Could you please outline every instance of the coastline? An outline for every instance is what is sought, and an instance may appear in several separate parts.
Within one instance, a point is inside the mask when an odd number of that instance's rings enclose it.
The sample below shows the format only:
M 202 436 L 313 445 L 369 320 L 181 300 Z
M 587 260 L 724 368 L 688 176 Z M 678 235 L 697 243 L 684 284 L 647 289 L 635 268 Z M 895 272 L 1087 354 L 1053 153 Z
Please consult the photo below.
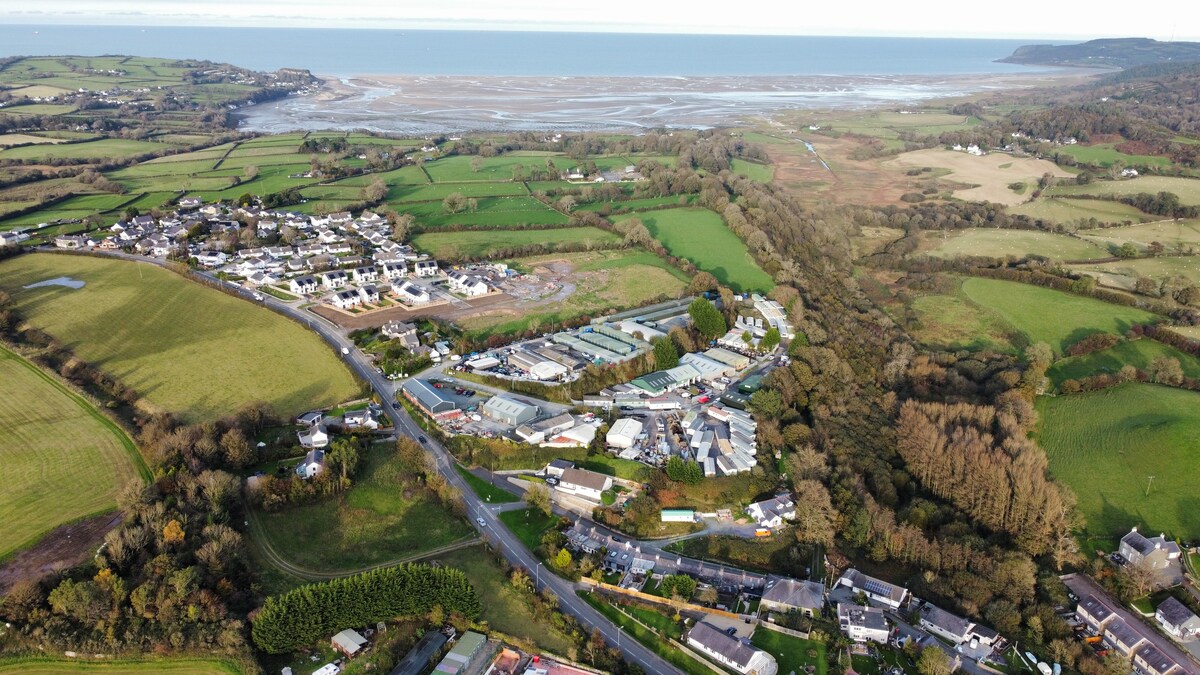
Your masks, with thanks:
M 480 131 L 628 131 L 646 128 L 707 128 L 731 126 L 785 111 L 866 108 L 894 105 L 916 105 L 933 100 L 967 96 L 998 90 L 1029 89 L 1046 85 L 1067 86 L 1101 74 L 1072 68 L 1016 74 L 836 76 L 593 77 L 359 75 L 345 78 L 321 76 L 322 84 L 317 94 L 247 107 L 235 113 L 242 131 L 266 132 L 368 129 L 372 131 L 420 135 Z

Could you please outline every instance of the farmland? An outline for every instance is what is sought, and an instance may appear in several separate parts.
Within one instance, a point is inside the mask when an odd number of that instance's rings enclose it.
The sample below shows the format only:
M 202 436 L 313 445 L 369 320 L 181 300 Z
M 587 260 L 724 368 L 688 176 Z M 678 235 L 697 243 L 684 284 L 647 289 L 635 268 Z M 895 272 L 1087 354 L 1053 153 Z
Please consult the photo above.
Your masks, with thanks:
M 974 156 L 964 153 L 941 149 L 928 149 L 904 153 L 891 160 L 884 162 L 882 166 L 897 169 L 906 169 L 929 167 L 948 170 L 945 179 L 967 186 L 954 191 L 954 196 L 961 199 L 975 201 L 987 201 L 1014 206 L 1026 201 L 1026 197 L 1010 189 L 1008 185 L 1018 181 L 1034 185 L 1043 174 L 1067 177 L 1071 175 L 1049 161 L 1029 158 L 1015 158 L 1008 155 L 995 153 L 982 156 Z
M 494 251 L 503 250 L 532 245 L 543 245 L 548 246 L 567 245 L 593 247 L 598 246 L 613 246 L 621 241 L 617 235 L 592 227 L 578 227 L 543 230 L 482 230 L 451 232 L 426 232 L 413 237 L 413 245 L 420 250 L 430 252 L 435 258 L 452 260 L 466 258 L 478 258 L 488 256 Z
M 963 282 L 962 291 L 966 298 L 977 305 L 993 312 L 1027 338 L 1031 343 L 1044 342 L 1049 344 L 1056 353 L 1089 334 L 1100 332 L 1123 334 L 1132 324 L 1149 322 L 1157 319 L 1156 315 L 1134 308 L 1110 304 L 1093 299 L 1020 283 L 979 278 L 970 278 Z
M 764 183 L 768 183 L 773 179 L 774 173 L 774 169 L 769 165 L 738 159 L 734 159 L 731 163 L 731 169 L 734 173 L 745 176 L 753 181 Z
M 917 340 L 927 345 L 949 349 L 991 350 L 1005 352 L 1015 349 L 1009 336 L 1016 331 L 993 313 L 970 302 L 960 295 L 926 295 L 915 298 L 912 303 L 912 308 L 916 313 L 920 325 L 910 327 L 910 331 Z
M 182 658 L 138 661 L 91 661 L 59 659 L 0 659 L 0 674 L 7 674 L 70 675 L 95 673 L 99 675 L 109 674 L 122 675 L 137 673 L 150 673 L 168 675 L 240 675 L 245 669 L 231 662 L 214 659 L 195 659 Z
M 5 468 L 4 488 L 0 492 L 0 516 L 6 524 L 0 533 L 0 558 L 31 544 L 54 527 L 114 508 L 116 492 L 132 479 L 148 472 L 130 437 L 86 401 L 14 353 L 0 347 L 0 434 L 0 462 Z
M 1023 215 L 1056 223 L 1071 223 L 1094 218 L 1103 223 L 1143 222 L 1152 218 L 1132 206 L 1104 200 L 1076 199 L 1043 196 L 1010 208 L 1009 213 Z
M 1108 181 L 1097 181 L 1084 185 L 1064 183 L 1047 190 L 1046 194 L 1054 196 L 1089 195 L 1114 195 L 1125 196 L 1146 193 L 1154 194 L 1165 191 L 1176 194 L 1184 205 L 1200 205 L 1200 179 L 1162 176 L 1142 176 L 1131 180 Z
M 712 273 L 720 282 L 740 291 L 766 291 L 773 287 L 772 279 L 754 261 L 745 245 L 725 224 L 719 215 L 709 210 L 700 208 L 676 208 L 612 218 L 616 223 L 635 216 L 643 222 L 651 234 L 673 255 L 688 259 L 699 269 Z
M 1038 398 L 1037 407 L 1041 420 L 1037 436 L 1049 459 L 1052 473 L 1075 490 L 1080 510 L 1087 519 L 1087 533 L 1094 536 L 1112 536 L 1127 532 L 1134 524 L 1148 531 L 1189 539 L 1200 537 L 1200 499 L 1193 488 L 1200 477 L 1200 452 L 1195 439 L 1200 436 L 1200 419 L 1195 412 L 1200 406 L 1200 393 L 1147 384 L 1131 383 L 1102 391 L 1078 395 Z
M 1145 251 L 1154 241 L 1161 244 L 1169 251 L 1177 250 L 1184 253 L 1200 250 L 1200 221 L 1192 220 L 1160 220 L 1160 221 L 1136 225 L 1080 231 L 1080 236 L 1102 244 L 1119 246 L 1125 243 L 1131 243 Z M 1090 202 L 1101 204 L 1109 204 L 1109 202 Z
M 1110 255 L 1102 246 L 1070 236 L 1031 230 L 969 228 L 948 233 L 932 232 L 925 235 L 922 248 L 930 247 L 929 254 L 937 257 L 980 256 L 1003 258 L 1010 256 L 1023 257 L 1031 254 L 1043 256 L 1057 260 L 1081 260 L 1105 258 Z
M 320 339 L 304 328 L 273 313 L 192 282 L 166 270 L 139 263 L 87 257 L 31 253 L 0 263 L 0 285 L 12 295 L 15 309 L 32 324 L 57 338 L 80 357 L 97 365 L 139 393 L 150 404 L 194 421 L 221 417 L 250 402 L 265 401 L 286 416 L 311 407 L 331 405 L 354 394 L 359 389 L 348 370 Z M 86 282 L 78 290 L 57 286 L 23 289 L 24 285 L 64 276 Z
M 85 159 L 98 159 L 121 158 L 170 150 L 177 147 L 167 144 L 145 141 L 108 138 L 84 142 L 68 144 L 42 144 L 8 148 L 0 151 L 0 159 L 21 160 L 31 159 L 38 160 L 46 160 L 58 158 Z
M 1143 370 L 1147 370 L 1155 358 L 1163 357 L 1174 358 L 1180 361 L 1185 376 L 1193 378 L 1200 377 L 1200 360 L 1171 347 L 1149 339 L 1122 342 L 1111 348 L 1089 354 L 1063 359 L 1057 362 L 1046 372 L 1054 386 L 1059 386 L 1066 379 L 1076 379 L 1097 374 L 1115 374 L 1125 365 L 1132 365 Z
M 349 571 L 398 559 L 452 543 L 472 535 L 471 527 L 448 512 L 429 491 L 413 484 L 413 480 L 404 473 L 397 454 L 391 446 L 382 443 L 366 451 L 354 485 L 338 499 L 286 508 L 277 512 L 256 514 L 255 536 L 290 562 L 310 570 L 325 572 Z
M 1119 161 L 1126 165 L 1133 165 L 1170 166 L 1171 162 L 1169 158 L 1161 156 L 1145 155 L 1130 155 L 1116 149 L 1114 143 L 1104 143 L 1093 145 L 1071 145 L 1057 149 L 1058 153 L 1072 156 L 1077 162 L 1104 167 L 1109 167 Z
M 1183 277 L 1194 283 L 1200 283 L 1200 259 L 1193 256 L 1180 256 L 1176 257 L 1161 257 L 1124 260 L 1107 263 L 1072 265 L 1072 269 L 1096 275 L 1104 284 L 1129 290 L 1133 288 L 1134 283 L 1139 276 L 1150 278 L 1160 282 L 1169 277 Z

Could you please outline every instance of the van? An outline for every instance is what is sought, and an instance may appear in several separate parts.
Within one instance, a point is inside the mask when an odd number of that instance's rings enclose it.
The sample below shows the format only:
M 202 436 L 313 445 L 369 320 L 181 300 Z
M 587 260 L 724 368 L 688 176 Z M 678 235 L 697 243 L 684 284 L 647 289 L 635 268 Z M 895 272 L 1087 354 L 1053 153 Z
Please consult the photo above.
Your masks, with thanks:
M 769 537 L 771 534 L 771 530 L 764 528 L 757 528 L 754 533 L 755 537 L 759 537 L 760 538 L 765 537 Z

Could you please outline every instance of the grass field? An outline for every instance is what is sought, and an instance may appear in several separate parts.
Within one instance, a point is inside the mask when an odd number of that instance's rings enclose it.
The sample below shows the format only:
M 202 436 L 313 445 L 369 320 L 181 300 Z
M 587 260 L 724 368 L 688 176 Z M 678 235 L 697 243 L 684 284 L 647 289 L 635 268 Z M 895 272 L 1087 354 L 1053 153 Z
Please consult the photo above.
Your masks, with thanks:
M 1162 191 L 1174 193 L 1179 197 L 1181 203 L 1191 205 L 1200 205 L 1200 179 L 1159 176 L 1141 176 L 1135 179 L 1114 181 L 1097 181 L 1084 185 L 1064 183 L 1047 190 L 1047 194 L 1055 196 L 1066 195 L 1132 195 L 1140 193 L 1155 194 Z
M 620 239 L 617 235 L 592 227 L 579 227 L 542 230 L 484 230 L 449 232 L 428 231 L 414 237 L 411 242 L 417 249 L 428 252 L 438 259 L 454 259 L 484 257 L 495 251 L 536 244 L 555 246 L 562 244 L 596 246 L 620 243 Z
M 1112 166 L 1115 162 L 1120 161 L 1127 165 L 1141 165 L 1170 166 L 1171 161 L 1168 157 L 1145 155 L 1130 155 L 1116 149 L 1113 142 L 1093 145 L 1073 145 L 1060 148 L 1056 152 L 1074 157 L 1078 162 L 1105 167 Z
M 536 550 L 540 545 L 542 536 L 558 522 L 557 517 L 547 515 L 533 508 L 501 512 L 499 518 L 530 551 Z
M 1098 536 L 1120 535 L 1136 524 L 1144 531 L 1191 539 L 1200 537 L 1200 499 L 1194 487 L 1200 476 L 1200 414 L 1200 393 L 1146 384 L 1132 383 L 1089 394 L 1039 398 L 1036 405 L 1041 419 L 1037 435 L 1050 460 L 1050 470 L 1076 492 L 1080 511 L 1087 517 L 1087 533 Z
M 6 468 L 0 484 L 0 517 L 6 525 L 0 530 L 0 559 L 20 548 L 31 545 L 46 532 L 62 524 L 115 508 L 115 493 L 134 477 L 149 475 L 135 445 L 121 429 L 87 402 L 31 363 L 0 346 L 0 463 Z
M 321 571 L 352 570 L 397 559 L 449 544 L 473 535 L 471 528 L 459 519 L 453 516 L 426 491 L 412 486 L 402 475 L 394 449 L 386 444 L 373 447 L 365 453 L 354 485 L 339 498 L 257 515 L 268 543 L 288 561 L 309 569 Z
M 751 637 L 752 644 L 769 653 L 777 659 L 780 673 L 792 672 L 799 673 L 807 672 L 806 668 L 811 665 L 814 669 L 814 675 L 824 675 L 828 669 L 826 646 L 823 642 L 794 637 L 763 627 L 758 627 Z M 809 652 L 814 653 L 810 657 Z
M 954 191 L 954 195 L 961 199 L 973 201 L 987 201 L 1014 206 L 1028 199 L 1008 188 L 1009 184 L 1017 182 L 1035 183 L 1044 174 L 1067 177 L 1072 176 L 1050 161 L 1030 158 L 1015 158 L 1005 154 L 993 153 L 977 157 L 965 153 L 941 149 L 926 149 L 902 154 L 882 164 L 902 169 L 930 167 L 946 169 L 951 172 L 945 178 L 955 182 L 975 186 Z
M 994 351 L 1009 352 L 1015 350 L 1010 335 L 1015 332 L 1008 324 L 994 314 L 959 295 L 927 295 L 914 298 L 912 305 L 920 324 L 910 328 L 911 335 L 922 343 L 939 348 L 980 350 L 989 349 Z
M 774 174 L 774 170 L 772 166 L 768 164 L 762 164 L 739 159 L 733 159 L 731 163 L 733 173 L 740 175 L 744 175 L 752 181 L 763 183 L 769 183 L 773 178 Z
M 1178 359 L 1185 375 L 1192 378 L 1200 377 L 1200 359 L 1149 339 L 1142 339 L 1133 341 L 1124 341 L 1111 348 L 1089 354 L 1064 359 L 1057 362 L 1046 372 L 1054 386 L 1059 386 L 1066 379 L 1076 379 L 1097 374 L 1116 374 L 1126 363 L 1143 370 L 1147 370 L 1155 358 L 1166 357 Z
M 577 592 L 589 604 L 603 614 L 611 621 L 622 627 L 625 635 L 633 638 L 688 675 L 712 675 L 713 672 L 707 664 L 690 656 L 677 647 L 661 639 L 657 633 L 635 621 L 598 595 L 584 591 Z
M 1079 231 L 1080 236 L 1102 244 L 1119 246 L 1125 243 L 1131 243 L 1142 249 L 1148 248 L 1151 243 L 1158 242 L 1169 250 L 1174 249 L 1186 252 L 1200 249 L 1200 220 L 1161 220 L 1159 221 L 1129 226 Z M 1110 203 L 1087 200 L 1078 200 L 1084 203 L 1105 204 Z
M 539 648 L 566 655 L 573 643 L 543 620 L 538 620 L 523 600 L 516 592 L 498 564 L 488 552 L 478 546 L 449 553 L 434 559 L 446 566 L 456 568 L 464 572 L 481 598 L 485 598 L 481 619 L 487 622 L 491 629 L 537 644 Z
M 1099 276 L 1102 283 L 1129 290 L 1133 288 L 1137 277 L 1144 276 L 1161 282 L 1164 278 L 1179 276 L 1190 280 L 1194 283 L 1200 283 L 1200 258 L 1189 256 L 1145 258 L 1118 261 L 1109 263 L 1072 265 L 1072 269 L 1093 273 Z
M 520 501 L 519 497 L 475 475 L 460 465 L 456 465 L 456 469 L 477 495 L 489 503 L 509 503 Z M 497 480 L 507 480 L 505 477 Z
M 513 169 L 519 165 L 527 168 L 533 166 L 545 166 L 547 159 L 551 159 L 560 169 L 573 164 L 574 161 L 562 156 L 519 156 L 507 155 L 489 158 L 480 158 L 480 168 L 477 172 L 471 168 L 473 157 L 464 155 L 436 159 L 425 163 L 425 169 L 434 182 L 467 182 L 490 181 L 496 182 L 511 181 L 513 177 Z
M 315 407 L 332 405 L 357 393 L 359 388 L 349 371 L 321 340 L 305 328 L 264 309 L 187 280 L 171 272 L 145 264 L 92 257 L 31 253 L 0 263 L 0 285 L 13 296 L 16 310 L 33 324 L 59 339 L 80 357 L 99 366 L 141 394 L 151 404 L 193 421 L 223 417 L 246 403 L 265 400 L 284 416 Z M 56 286 L 22 289 L 24 285 L 65 276 L 86 282 L 79 290 Z
M 1083 260 L 1105 258 L 1111 255 L 1101 246 L 1066 235 L 1030 230 L 993 229 L 971 228 L 948 233 L 930 232 L 924 235 L 922 248 L 930 246 L 929 254 L 938 257 L 977 256 L 1004 258 L 1010 256 L 1022 257 L 1031 253 L 1058 260 Z
M 1099 222 L 1108 223 L 1142 222 L 1153 218 L 1131 206 L 1111 201 L 1042 196 L 1034 200 L 1009 208 L 1009 213 L 1026 216 L 1055 223 L 1069 223 L 1094 218 Z
M 10 148 L 0 151 L 0 159 L 33 159 L 42 160 L 58 158 L 92 159 L 129 157 L 169 149 L 174 146 L 154 142 L 120 139 L 101 139 L 82 143 L 66 144 L 43 144 Z
M 23 144 L 53 144 L 63 142 L 63 139 L 57 139 L 41 136 L 16 133 L 18 134 L 0 134 L 0 146 L 4 147 Z
M 635 217 L 640 219 L 654 237 L 674 255 L 690 260 L 698 269 L 710 272 L 722 283 L 738 291 L 765 291 L 774 287 L 773 281 L 754 261 L 745 245 L 726 225 L 717 213 L 701 208 L 678 208 L 613 217 L 615 223 Z
M 1103 332 L 1122 334 L 1133 324 L 1153 321 L 1157 316 L 1139 309 L 1106 303 L 1101 301 L 1020 283 L 978 278 L 970 278 L 963 282 L 962 291 L 967 299 L 994 312 L 1026 337 L 1032 343 L 1047 342 L 1057 354 L 1071 344 L 1092 333 Z
M 39 675 L 72 675 L 80 673 L 89 673 L 123 675 L 130 673 L 162 673 L 166 675 L 239 675 L 247 671 L 233 663 L 214 659 L 209 660 L 185 658 L 135 661 L 119 661 L 109 660 L 101 662 L 61 659 L 0 659 L 0 674 L 35 673 Z

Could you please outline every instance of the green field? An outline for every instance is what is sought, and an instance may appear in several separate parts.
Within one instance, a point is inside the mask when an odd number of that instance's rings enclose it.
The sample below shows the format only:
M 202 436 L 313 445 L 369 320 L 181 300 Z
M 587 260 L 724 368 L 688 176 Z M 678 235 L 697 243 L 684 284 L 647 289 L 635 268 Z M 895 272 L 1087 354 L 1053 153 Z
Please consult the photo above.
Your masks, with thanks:
M 476 210 L 447 214 L 441 201 L 404 203 L 393 205 L 399 211 L 412 213 L 422 227 L 433 228 L 454 225 L 486 226 L 500 228 L 518 227 L 524 225 L 552 225 L 565 224 L 570 220 L 567 216 L 528 196 L 488 197 L 478 198 Z
M 654 237 L 674 255 L 690 260 L 698 269 L 710 272 L 722 283 L 738 291 L 767 291 L 774 285 L 770 277 L 754 261 L 745 245 L 726 225 L 717 213 L 701 208 L 676 208 L 644 213 L 616 216 L 611 220 L 618 222 L 635 217 L 640 219 Z
M 326 572 L 347 571 L 396 560 L 468 538 L 474 533 L 467 524 L 451 514 L 427 491 L 414 484 L 413 480 L 404 475 L 393 447 L 381 444 L 366 451 L 354 485 L 339 498 L 284 509 L 278 512 L 257 514 L 256 536 L 262 536 L 267 544 L 288 561 L 310 570 Z
M 620 236 L 592 227 L 578 227 L 542 230 L 485 230 L 446 232 L 425 232 L 414 237 L 411 242 L 417 249 L 431 253 L 435 258 L 454 259 L 485 257 L 496 251 L 537 244 L 554 247 L 558 245 L 611 246 L 620 242 Z
M 141 661 L 108 660 L 100 662 L 62 659 L 0 659 L 0 673 L 6 674 L 31 673 L 42 675 L 71 675 L 81 673 L 92 673 L 121 675 L 129 673 L 162 673 L 166 675 L 239 675 L 247 671 L 234 663 L 215 659 L 207 660 L 182 657 L 175 659 L 149 660 Z
M 988 349 L 1001 352 L 1009 352 L 1015 350 L 1009 335 L 1016 333 L 1009 325 L 993 313 L 964 298 L 960 295 L 928 295 L 915 297 L 911 304 L 920 324 L 908 328 L 914 338 L 926 345 L 953 350 L 961 349 L 980 350 Z
M 1200 478 L 1200 418 L 1200 393 L 1148 384 L 1131 383 L 1102 391 L 1076 395 L 1038 398 L 1037 407 L 1040 417 L 1038 440 L 1049 456 L 1051 471 L 1076 492 L 1079 509 L 1087 519 L 1087 533 L 1096 536 L 1111 536 L 1126 533 L 1134 524 L 1146 531 L 1189 539 L 1200 537 L 1200 499 L 1194 487 Z
M 522 183 L 440 183 L 432 185 L 397 185 L 389 189 L 387 200 L 395 203 L 426 201 L 442 201 L 448 196 L 455 193 L 468 197 L 524 196 L 529 194 Z
M 1055 223 L 1070 223 L 1095 218 L 1098 222 L 1109 223 L 1143 222 L 1154 218 L 1133 207 L 1122 203 L 1103 200 L 1081 199 L 1043 196 L 1013 207 L 1009 207 L 1008 212 L 1017 215 L 1022 215 Z
M 750 180 L 761 183 L 768 183 L 774 178 L 774 167 L 768 164 L 762 164 L 734 158 L 731 162 L 731 168 L 734 173 L 740 175 L 744 175 Z
M 490 503 L 510 503 L 520 501 L 519 497 L 510 492 L 495 485 L 475 475 L 462 466 L 456 464 L 456 470 L 471 487 L 478 496 Z M 498 481 L 508 479 L 501 477 Z
M 1170 256 L 1124 260 L 1100 264 L 1088 264 L 1072 265 L 1071 269 L 1098 274 L 1102 283 L 1132 291 L 1136 279 L 1141 276 L 1148 277 L 1160 282 L 1168 277 L 1182 277 L 1200 285 L 1200 258 L 1186 254 L 1185 256 Z
M 1080 236 L 1104 245 L 1112 245 L 1119 246 L 1125 243 L 1131 243 L 1142 249 L 1147 249 L 1153 241 L 1161 244 L 1169 250 L 1176 249 L 1186 252 L 1200 249 L 1200 220 L 1163 220 L 1155 222 L 1121 227 L 1085 230 L 1079 232 Z M 1107 203 L 1105 202 L 1085 202 L 1089 203 Z
M 1142 176 L 1134 179 L 1114 181 L 1097 181 L 1084 185 L 1073 185 L 1066 182 L 1047 190 L 1046 194 L 1053 196 L 1072 195 L 1134 195 L 1140 193 L 1155 194 L 1162 191 L 1171 192 L 1179 196 L 1181 204 L 1200 205 L 1200 179 L 1158 176 Z
M 922 247 L 932 247 L 928 254 L 937 257 L 977 256 L 1003 258 L 1010 256 L 1021 257 L 1032 254 L 1059 260 L 1082 260 L 1106 258 L 1111 255 L 1103 248 L 1093 243 L 1065 235 L 1029 230 L 993 229 L 971 228 L 948 233 L 934 232 L 926 233 Z
M 828 669 L 826 646 L 823 642 L 794 637 L 763 627 L 758 627 L 750 638 L 753 645 L 769 653 L 777 659 L 780 673 L 792 672 L 801 673 L 806 672 L 806 667 L 813 666 L 815 675 L 824 675 Z M 815 655 L 809 656 L 810 650 Z
M 477 182 L 481 181 L 500 182 L 513 181 L 513 169 L 519 165 L 527 168 L 533 166 L 545 166 L 547 159 L 551 159 L 560 170 L 574 164 L 574 161 L 562 156 L 519 156 L 507 155 L 489 158 L 480 158 L 480 168 L 477 172 L 471 168 L 473 157 L 464 155 L 436 159 L 425 163 L 424 167 L 434 182 Z
M 29 545 L 54 527 L 115 508 L 115 493 L 134 477 L 150 475 L 132 441 L 119 427 L 82 398 L 19 356 L 0 346 L 0 463 L 6 468 L 0 484 L 0 518 L 5 524 L 0 533 L 0 558 Z
M 1126 165 L 1137 165 L 1170 166 L 1171 161 L 1168 157 L 1145 155 L 1130 155 L 1116 149 L 1114 143 L 1105 143 L 1093 145 L 1074 145 L 1058 148 L 1057 153 L 1073 156 L 1078 162 L 1105 167 L 1109 167 L 1118 161 L 1122 162 Z
M 31 253 L 0 263 L 0 285 L 12 295 L 16 310 L 31 323 L 57 338 L 80 357 L 97 365 L 142 395 L 148 403 L 192 421 L 224 417 L 246 403 L 266 401 L 285 417 L 306 409 L 331 405 L 354 395 L 359 389 L 350 372 L 316 335 L 283 317 L 151 265 L 93 257 Z M 57 286 L 23 289 L 24 285 L 64 276 L 84 281 L 86 285 L 78 290 Z
M 625 635 L 633 638 L 688 675 L 712 675 L 713 672 L 707 664 L 692 657 L 674 645 L 664 640 L 655 632 L 639 623 L 608 602 L 601 596 L 585 591 L 576 591 L 583 599 L 613 622 L 622 627 Z
M 7 159 L 21 160 L 28 159 L 44 160 L 58 158 L 101 159 L 129 157 L 171 149 L 176 146 L 153 142 L 121 139 L 101 139 L 87 142 L 68 144 L 44 144 L 11 148 L 0 151 L 0 160 Z
M 558 522 L 558 518 L 554 516 L 548 516 L 535 509 L 527 508 L 519 510 L 507 511 L 500 513 L 499 518 L 530 551 L 536 550 L 541 544 L 541 537 Z
M 962 291 L 966 298 L 981 307 L 991 310 L 1025 336 L 1031 343 L 1044 342 L 1050 345 L 1056 353 L 1061 353 L 1067 346 L 1092 333 L 1103 332 L 1122 334 L 1134 324 L 1150 322 L 1159 317 L 1139 309 L 1111 304 L 1090 298 L 1073 295 L 1036 286 L 1013 282 L 979 278 L 969 278 L 963 282 Z
M 1126 363 L 1146 371 L 1155 358 L 1162 357 L 1174 358 L 1180 361 L 1185 376 L 1195 378 L 1200 376 L 1200 359 L 1158 342 L 1148 339 L 1121 342 L 1111 348 L 1089 354 L 1063 359 L 1057 362 L 1046 372 L 1054 386 L 1059 386 L 1066 379 L 1076 379 L 1097 374 L 1116 374 Z

